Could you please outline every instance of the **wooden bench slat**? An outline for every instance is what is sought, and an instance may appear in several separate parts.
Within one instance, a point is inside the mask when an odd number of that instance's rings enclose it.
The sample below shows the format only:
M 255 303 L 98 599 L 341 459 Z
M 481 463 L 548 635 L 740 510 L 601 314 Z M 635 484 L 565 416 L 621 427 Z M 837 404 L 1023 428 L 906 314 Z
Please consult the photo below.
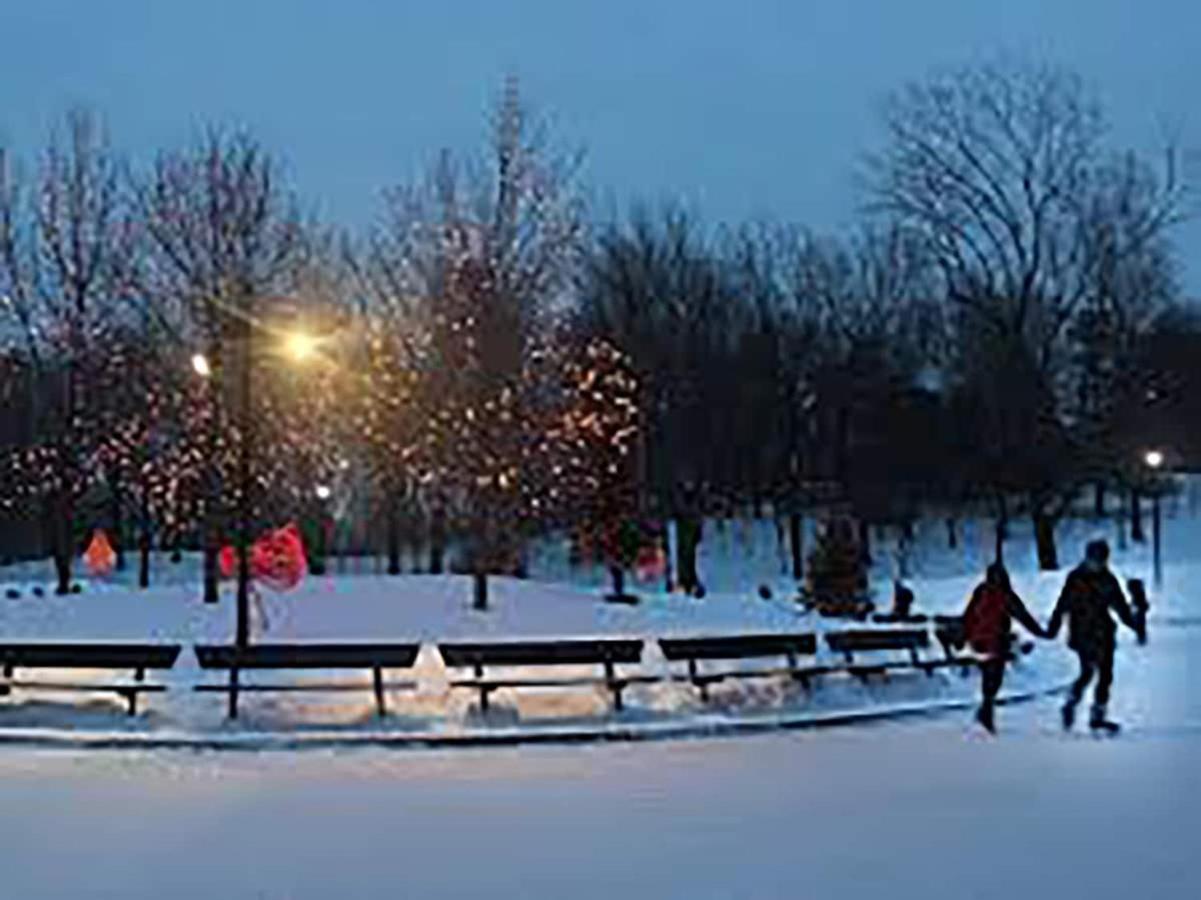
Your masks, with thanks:
M 816 634 L 811 633 L 778 634 L 770 633 L 732 636 L 711 636 L 692 638 L 659 638 L 658 643 L 665 657 L 672 661 L 755 658 L 764 656 L 813 655 L 817 649 Z
M 370 682 L 360 683 L 338 683 L 251 684 L 239 683 L 236 688 L 237 693 L 248 692 L 337 692 L 341 691 L 354 692 L 370 691 L 375 689 L 376 685 Z M 417 681 L 383 681 L 380 686 L 385 690 L 412 690 L 418 687 Z M 195 692 L 228 693 L 236 689 L 228 684 L 203 684 L 194 686 Z
M 241 648 L 234 645 L 197 645 L 193 648 L 199 665 L 205 669 L 225 670 L 230 669 L 328 669 L 351 668 L 412 668 L 420 649 L 420 644 L 415 642 L 382 644 L 366 643 L 323 643 L 259 644 Z
M 451 687 L 465 687 L 485 689 L 513 688 L 522 687 L 562 687 L 585 686 L 606 686 L 621 679 L 608 679 L 601 677 L 555 678 L 517 678 L 511 679 L 495 678 L 453 680 L 449 683 Z
M 149 669 L 171 669 L 181 652 L 181 645 L 163 644 L 104 643 L 86 642 L 71 643 L 55 642 L 33 642 L 11 643 L 0 643 L 0 668 Z
M 643 642 L 638 639 L 613 639 L 591 640 L 560 640 L 438 643 L 438 648 L 445 665 L 450 668 L 463 668 L 480 666 L 569 665 L 636 663 L 641 661 Z
M 51 691 L 58 690 L 74 692 L 107 692 L 124 694 L 133 693 L 166 692 L 166 685 L 143 683 L 116 684 L 76 683 L 41 681 L 31 681 L 14 679 L 5 682 L 4 686 L 14 688 Z
M 836 652 L 846 653 L 891 650 L 914 650 L 929 647 L 929 633 L 924 629 L 857 629 L 826 634 L 826 642 L 830 649 Z

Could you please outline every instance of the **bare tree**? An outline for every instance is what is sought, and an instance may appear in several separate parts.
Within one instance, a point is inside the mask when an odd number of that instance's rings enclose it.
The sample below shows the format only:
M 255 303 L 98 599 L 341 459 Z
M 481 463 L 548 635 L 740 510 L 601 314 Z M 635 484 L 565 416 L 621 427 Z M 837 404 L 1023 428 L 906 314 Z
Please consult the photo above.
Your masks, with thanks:
M 941 273 L 945 296 L 960 310 L 953 318 L 962 327 L 1014 352 L 993 357 L 995 362 L 1026 360 L 1022 365 L 1040 385 L 1036 395 L 1049 405 L 1035 414 L 1063 431 L 1061 390 L 1071 350 L 1068 328 L 1100 283 L 1105 268 L 1142 252 L 1176 220 L 1182 195 L 1172 152 L 1162 177 L 1153 178 L 1139 165 L 1133 180 L 1116 169 L 1104 154 L 1105 125 L 1099 105 L 1075 75 L 1050 65 L 998 64 L 963 69 L 911 85 L 892 98 L 886 120 L 890 140 L 883 152 L 869 158 L 869 187 L 875 204 L 923 236 Z M 1076 487 L 1067 483 L 1051 486 L 1041 479 L 1027 494 L 1044 566 L 1054 562 L 1053 526 Z M 961 337 L 954 344 L 959 351 L 976 344 Z M 1061 451 L 1071 443 L 1054 439 Z M 1120 209 L 1120 228 L 1112 219 Z M 1056 466 L 1061 476 L 1072 469 Z
M 260 497 L 262 455 L 254 455 L 256 419 L 250 401 L 252 374 L 256 368 L 255 338 L 270 333 L 272 317 L 284 312 L 274 305 L 275 299 L 288 292 L 302 245 L 303 228 L 297 204 L 281 177 L 279 164 L 250 136 L 211 130 L 190 149 L 160 155 L 149 174 L 138 184 L 138 202 L 154 258 L 149 288 L 160 305 L 179 309 L 182 339 L 201 350 L 207 359 L 211 429 L 204 439 L 208 488 L 204 492 L 205 598 L 216 600 L 216 557 L 220 539 L 221 502 L 235 501 L 237 515 L 239 643 L 248 640 L 248 547 L 255 507 Z M 233 427 L 223 427 L 230 405 L 223 392 L 235 396 Z M 222 473 L 221 460 L 229 459 L 233 470 Z M 223 492 L 219 482 L 235 487 Z M 237 437 L 232 455 L 229 438 Z
M 53 132 L 40 161 L 35 181 L 29 190 L 22 190 L 9 161 L 0 157 L 0 255 L 7 309 L 19 325 L 28 358 L 41 373 L 61 385 L 56 397 L 46 408 L 47 419 L 39 423 L 44 441 L 30 454 L 13 457 L 23 474 L 16 481 L 46 504 L 60 594 L 69 591 L 76 524 L 76 505 L 96 476 L 95 453 L 104 418 L 104 396 L 96 391 L 113 361 L 106 353 L 105 342 L 121 319 L 120 305 L 130 302 L 134 235 L 119 184 L 117 161 L 97 120 L 80 108 L 67 114 L 64 131 Z

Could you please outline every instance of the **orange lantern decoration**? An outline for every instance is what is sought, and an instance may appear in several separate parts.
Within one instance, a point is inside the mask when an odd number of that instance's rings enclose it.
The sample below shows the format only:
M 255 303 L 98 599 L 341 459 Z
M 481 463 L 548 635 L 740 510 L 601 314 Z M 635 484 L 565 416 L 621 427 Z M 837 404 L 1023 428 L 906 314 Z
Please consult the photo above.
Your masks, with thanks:
M 96 529 L 87 549 L 84 554 L 84 560 L 90 573 L 97 577 L 105 576 L 111 573 L 115 565 L 116 559 L 116 554 L 104 530 Z

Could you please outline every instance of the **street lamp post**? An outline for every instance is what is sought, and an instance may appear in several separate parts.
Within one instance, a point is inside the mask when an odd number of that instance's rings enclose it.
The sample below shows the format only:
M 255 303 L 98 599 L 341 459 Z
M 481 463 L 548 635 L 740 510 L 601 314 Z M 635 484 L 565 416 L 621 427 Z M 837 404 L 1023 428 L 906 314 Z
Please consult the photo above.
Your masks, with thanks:
M 1152 484 L 1152 491 L 1153 569 L 1154 583 L 1157 589 L 1162 586 L 1161 523 L 1161 494 L 1158 484 Z M 1152 450 L 1147 452 L 1144 458 L 1145 463 L 1154 475 L 1158 475 L 1164 463 L 1164 454 L 1158 450 Z
M 251 414 L 250 403 L 253 328 L 249 315 L 241 319 L 241 337 L 240 346 L 242 358 L 239 370 L 239 429 L 240 433 L 237 477 L 239 489 L 237 541 L 236 647 L 243 648 L 249 646 L 250 563 L 251 499 L 250 495 L 251 483 L 250 455 L 253 444 L 253 418 Z
M 240 357 L 237 373 L 237 402 L 239 439 L 235 479 L 238 491 L 236 539 L 236 622 L 235 645 L 240 648 L 248 647 L 250 640 L 250 624 L 249 619 L 251 580 L 250 566 L 254 476 L 252 460 L 256 435 L 255 420 L 251 406 L 251 385 L 254 360 L 254 332 L 256 325 L 249 311 L 238 319 L 237 343 Z M 283 347 L 295 363 L 306 363 L 317 353 L 319 338 L 304 332 L 294 331 L 284 335 Z M 208 358 L 198 353 L 190 361 L 195 374 L 211 380 L 212 369 Z M 317 494 L 324 501 L 328 496 L 328 487 L 322 485 Z

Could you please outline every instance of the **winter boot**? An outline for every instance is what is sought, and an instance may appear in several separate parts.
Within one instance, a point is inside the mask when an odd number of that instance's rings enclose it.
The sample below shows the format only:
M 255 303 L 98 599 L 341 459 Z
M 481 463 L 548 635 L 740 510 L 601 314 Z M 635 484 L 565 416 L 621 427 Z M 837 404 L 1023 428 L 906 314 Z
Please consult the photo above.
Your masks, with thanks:
M 977 712 L 976 717 L 977 722 L 991 734 L 996 735 L 996 730 L 994 716 L 994 710 L 992 704 L 985 704 L 980 707 Z
M 1074 725 L 1076 708 L 1075 703 L 1069 701 L 1061 709 L 1061 716 L 1063 727 L 1065 731 L 1070 731 Z
M 1093 705 L 1091 712 L 1089 727 L 1095 732 L 1099 732 L 1107 734 L 1117 734 L 1120 730 L 1120 725 L 1106 719 L 1106 709 L 1104 705 Z

